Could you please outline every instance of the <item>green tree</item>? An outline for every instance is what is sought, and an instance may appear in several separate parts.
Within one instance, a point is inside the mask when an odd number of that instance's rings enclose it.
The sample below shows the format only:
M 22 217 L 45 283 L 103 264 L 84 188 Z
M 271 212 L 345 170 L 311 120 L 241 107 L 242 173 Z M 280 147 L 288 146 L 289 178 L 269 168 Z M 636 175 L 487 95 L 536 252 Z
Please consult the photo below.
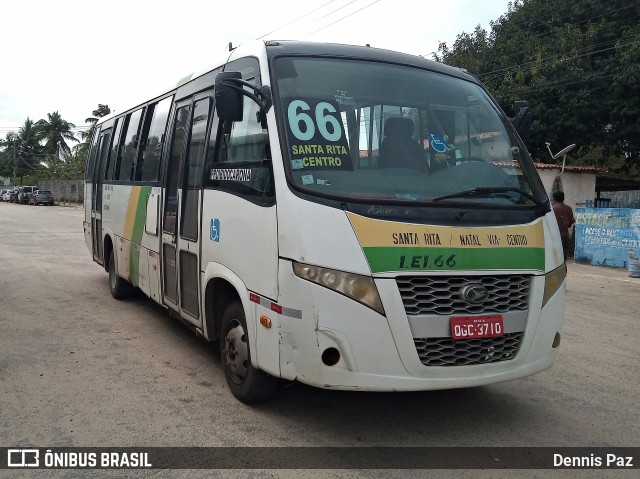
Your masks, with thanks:
M 579 144 L 576 157 L 583 163 L 606 167 L 626 176 L 638 176 L 640 172 L 640 31 L 636 18 L 640 17 L 640 3 L 636 0 L 586 0 L 568 3 L 563 0 L 515 0 L 505 14 L 491 24 L 491 34 L 479 27 L 471 34 L 463 33 L 458 36 L 452 48 L 443 43 L 435 55 L 436 60 L 467 69 L 484 83 L 505 110 L 510 113 L 514 99 L 528 100 L 536 114 L 529 146 L 537 161 L 551 161 L 545 146 L 547 141 L 553 145 L 555 151 L 571 143 Z
M 96 125 L 99 119 L 111 113 L 109 106 L 105 104 L 99 104 L 97 109 L 92 111 L 92 116 L 85 119 L 85 122 L 91 125 L 89 129 L 85 132 L 81 132 L 81 138 L 86 149 L 88 149 L 89 143 L 96 129 Z
M 13 178 L 14 152 L 13 146 L 16 142 L 15 137 L 18 135 L 14 132 L 8 132 L 3 140 L 0 140 L 0 175 Z
M 54 112 L 47 114 L 48 120 L 42 119 L 36 123 L 42 139 L 45 143 L 44 148 L 45 153 L 52 155 L 58 155 L 62 152 L 68 155 L 71 154 L 71 149 L 67 143 L 67 141 L 79 142 L 72 131 L 75 127 L 75 125 L 63 119 L 57 111 Z
M 8 168 L 11 176 L 15 172 L 19 178 L 26 174 L 31 175 L 35 174 L 40 168 L 39 161 L 42 149 L 40 142 L 40 134 L 39 130 L 31 119 L 27 118 L 24 123 L 19 129 L 17 133 L 13 132 L 8 133 L 1 145 L 5 148 L 3 152 L 3 163 L 5 166 L 5 172 Z
M 91 140 L 96 130 L 96 126 L 99 119 L 109 114 L 111 111 L 108 105 L 104 104 L 99 104 L 97 109 L 92 111 L 92 116 L 85 119 L 85 122 L 91 125 L 87 131 L 80 133 L 82 142 L 73 149 L 72 156 L 76 157 L 78 162 L 82 162 L 82 176 L 84 173 L 84 164 L 86 163 L 86 159 L 88 155 Z

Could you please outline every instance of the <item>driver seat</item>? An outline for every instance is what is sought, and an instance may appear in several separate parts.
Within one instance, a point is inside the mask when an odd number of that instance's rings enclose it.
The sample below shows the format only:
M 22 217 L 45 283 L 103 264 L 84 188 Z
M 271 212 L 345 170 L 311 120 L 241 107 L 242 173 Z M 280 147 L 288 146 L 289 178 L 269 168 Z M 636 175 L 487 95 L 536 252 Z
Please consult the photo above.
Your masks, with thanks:
M 414 129 L 414 123 L 410 118 L 392 117 L 385 120 L 384 131 L 384 138 L 380 147 L 380 168 L 406 168 L 426 172 L 428 169 L 428 164 L 425 158 L 423 150 L 419 143 L 412 136 Z

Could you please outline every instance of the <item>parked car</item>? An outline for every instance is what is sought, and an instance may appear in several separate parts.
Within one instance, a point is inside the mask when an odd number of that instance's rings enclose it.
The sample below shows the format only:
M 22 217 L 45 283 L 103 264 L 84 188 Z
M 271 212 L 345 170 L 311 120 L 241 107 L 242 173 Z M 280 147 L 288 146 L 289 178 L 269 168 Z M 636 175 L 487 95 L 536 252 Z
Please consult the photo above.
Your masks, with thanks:
M 38 190 L 38 186 L 22 186 L 18 188 L 19 192 L 18 193 L 18 203 L 23 204 L 28 204 L 33 193 Z
M 15 189 L 9 192 L 9 197 L 8 201 L 11 203 L 17 202 L 18 189 Z
M 8 190 L 6 189 L 0 189 L 0 201 L 5 201 L 5 199 L 4 198 Z
M 47 190 L 38 190 L 30 196 L 29 204 L 36 205 L 40 204 L 49 205 L 54 205 L 54 198 L 51 192 Z

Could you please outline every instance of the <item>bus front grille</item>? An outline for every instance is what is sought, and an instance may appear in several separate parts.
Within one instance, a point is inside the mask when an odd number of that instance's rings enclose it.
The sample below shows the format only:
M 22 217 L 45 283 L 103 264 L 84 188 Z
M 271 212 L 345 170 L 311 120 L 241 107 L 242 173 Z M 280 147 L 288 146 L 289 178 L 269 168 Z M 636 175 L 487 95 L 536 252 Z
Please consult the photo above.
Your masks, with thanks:
M 501 337 L 493 338 L 462 340 L 454 340 L 450 338 L 414 338 L 415 347 L 421 362 L 426 366 L 457 366 L 481 364 L 510 360 L 514 358 L 521 345 L 524 333 L 519 331 L 518 333 L 508 333 Z
M 486 276 L 410 276 L 396 278 L 397 283 L 407 316 L 422 321 L 432 321 L 435 317 L 448 318 L 457 315 L 462 316 L 486 314 L 504 314 L 520 312 L 526 314 L 529 308 L 529 301 L 532 279 L 530 275 L 488 275 Z M 425 366 L 456 366 L 482 364 L 512 360 L 516 355 L 522 343 L 524 324 L 521 330 L 512 330 L 501 337 L 463 340 L 455 340 L 442 334 L 431 337 L 414 337 L 415 347 L 420 360 Z M 465 297 L 464 290 L 470 286 L 480 286 L 486 290 L 486 295 L 481 301 L 469 302 Z
M 399 277 L 396 280 L 407 315 L 432 314 L 443 315 L 497 313 L 504 313 L 517 310 L 527 310 L 531 284 L 531 276 L 521 275 L 494 275 L 490 276 L 437 276 L 427 277 L 423 276 Z M 478 303 L 470 304 L 463 298 L 462 289 L 469 285 L 480 285 L 486 289 L 488 294 L 484 300 Z

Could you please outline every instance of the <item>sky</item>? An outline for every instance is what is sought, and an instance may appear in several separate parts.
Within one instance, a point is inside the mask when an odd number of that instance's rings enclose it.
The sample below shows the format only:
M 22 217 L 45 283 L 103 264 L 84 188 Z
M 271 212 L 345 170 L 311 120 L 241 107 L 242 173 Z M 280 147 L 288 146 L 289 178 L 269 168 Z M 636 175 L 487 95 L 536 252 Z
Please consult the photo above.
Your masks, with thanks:
M 478 24 L 489 31 L 489 23 L 507 12 L 509 0 L 304 0 L 234 0 L 230 1 L 212 0 L 112 0 L 105 2 L 78 0 L 10 0 L 3 3 L 0 37 L 4 60 L 0 72 L 0 139 L 10 131 L 17 131 L 28 117 L 36 121 L 55 111 L 80 130 L 86 127 L 85 120 L 100 103 L 109 105 L 112 111 L 123 111 L 165 90 L 189 73 L 200 70 L 222 56 L 230 41 L 235 46 L 260 38 L 279 40 L 287 39 L 365 45 L 421 55 L 431 59 L 440 41 L 452 46 L 458 34 L 473 31 Z

